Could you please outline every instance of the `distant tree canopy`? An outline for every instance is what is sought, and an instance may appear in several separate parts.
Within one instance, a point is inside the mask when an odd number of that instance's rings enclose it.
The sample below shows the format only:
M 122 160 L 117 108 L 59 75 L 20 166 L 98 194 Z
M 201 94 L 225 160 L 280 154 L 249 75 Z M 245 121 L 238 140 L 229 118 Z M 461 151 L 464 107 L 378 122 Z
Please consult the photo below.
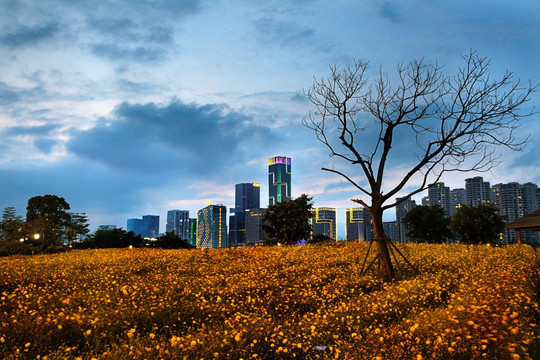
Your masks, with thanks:
M 143 240 L 141 236 L 136 234 L 132 231 L 127 231 L 123 229 L 119 228 L 120 229 L 97 230 L 92 238 L 86 242 L 94 246 L 91 247 L 100 248 L 122 248 L 131 246 L 136 247 L 141 247 L 143 244 Z
M 503 216 L 498 215 L 498 210 L 493 204 L 487 205 L 479 205 L 475 207 L 464 205 L 458 209 L 451 219 L 451 228 L 461 242 L 469 244 L 475 244 L 492 243 L 497 241 L 504 229 L 505 222 Z
M 279 203 L 269 206 L 264 215 L 263 214 L 262 228 L 266 233 L 266 244 L 273 244 L 280 243 L 288 245 L 292 245 L 304 240 L 309 240 L 311 235 L 312 228 L 309 220 L 313 216 L 311 210 L 313 205 L 312 198 L 304 194 L 296 199 Z
M 70 208 L 69 204 L 61 197 L 54 195 L 46 195 L 42 196 L 36 196 L 29 199 L 27 208 L 26 221 L 27 228 L 30 234 L 29 235 L 38 239 L 42 251 L 49 247 L 61 245 L 67 228 L 71 221 L 71 217 L 67 212 Z
M 155 247 L 167 249 L 192 249 L 196 247 L 191 245 L 188 241 L 175 234 L 172 232 L 166 232 L 166 233 L 158 237 L 155 243 Z
M 415 242 L 438 243 L 442 243 L 449 239 L 453 238 L 453 234 L 450 227 L 450 219 L 445 216 L 444 209 L 437 204 L 433 206 L 416 206 L 407 213 L 402 220 L 407 232 L 407 236 L 410 240 Z
M 71 243 L 76 240 L 81 241 L 90 233 L 88 219 L 85 213 L 75 213 L 71 218 L 70 222 L 67 227 L 66 232 L 66 237 L 69 243 Z

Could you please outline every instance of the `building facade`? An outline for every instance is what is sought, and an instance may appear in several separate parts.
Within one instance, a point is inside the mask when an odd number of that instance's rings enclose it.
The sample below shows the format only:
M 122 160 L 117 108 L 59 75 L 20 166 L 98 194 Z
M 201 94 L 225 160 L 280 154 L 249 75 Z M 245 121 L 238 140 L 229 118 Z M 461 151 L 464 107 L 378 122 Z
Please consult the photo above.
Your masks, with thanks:
M 196 238 L 197 232 L 197 219 L 195 218 L 190 218 L 189 221 L 189 226 L 188 235 L 189 243 L 194 246 L 196 246 L 196 242 L 197 236 Z
M 265 208 L 252 208 L 245 210 L 245 242 L 246 246 L 255 246 L 264 244 L 266 238 L 266 234 L 261 227 L 263 216 L 266 210 Z
M 229 223 L 229 246 L 244 246 L 246 243 L 246 209 L 256 209 L 260 207 L 260 183 L 242 183 L 235 185 L 235 208 L 230 210 Z
M 424 205 L 432 206 L 439 205 L 444 211 L 446 216 L 449 217 L 452 215 L 452 208 L 451 201 L 450 188 L 445 186 L 443 182 L 438 182 L 428 187 L 428 194 Z
M 166 232 L 172 232 L 177 235 L 182 239 L 187 240 L 189 239 L 189 210 L 169 210 L 167 213 Z
M 467 204 L 466 190 L 463 188 L 458 188 L 450 190 L 451 204 L 451 216 L 453 216 L 457 210 L 458 209 L 462 206 L 466 204 Z
M 197 216 L 197 233 L 196 248 L 220 248 L 228 246 L 227 237 L 226 215 L 227 211 L 226 207 L 222 205 L 210 205 L 198 211 Z
M 335 208 L 316 208 L 312 210 L 314 216 L 311 219 L 313 231 L 313 235 L 321 234 L 326 236 L 334 240 L 337 240 L 337 216 Z
M 465 180 L 466 200 L 467 204 L 471 206 L 475 207 L 480 204 L 485 205 L 491 203 L 491 195 L 490 182 L 483 182 L 483 177 L 478 176 L 471 178 Z
M 373 238 L 373 228 L 370 213 L 364 208 L 351 208 L 345 210 L 345 218 L 346 222 L 345 227 L 346 234 L 345 235 L 346 240 L 351 241 L 367 241 Z
M 268 159 L 269 171 L 269 206 L 279 203 L 291 200 L 291 186 L 292 170 L 291 172 L 292 163 L 291 158 L 279 156 Z
M 143 215 L 142 219 L 134 218 L 127 220 L 127 231 L 132 231 L 143 238 L 156 239 L 159 235 L 159 215 Z
M 396 220 L 398 224 L 399 242 L 407 242 L 408 240 L 406 236 L 406 230 L 403 224 L 402 219 L 404 218 L 408 211 L 412 210 L 416 206 L 416 202 L 409 197 L 407 198 L 396 198 L 396 201 L 399 202 L 396 206 Z

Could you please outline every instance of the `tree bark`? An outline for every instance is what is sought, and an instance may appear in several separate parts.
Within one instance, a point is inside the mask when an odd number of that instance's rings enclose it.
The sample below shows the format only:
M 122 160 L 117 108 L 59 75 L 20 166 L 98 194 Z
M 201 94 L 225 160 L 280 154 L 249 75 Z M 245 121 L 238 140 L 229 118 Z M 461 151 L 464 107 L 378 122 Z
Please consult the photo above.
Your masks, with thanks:
M 377 244 L 379 254 L 379 258 L 384 272 L 385 277 L 385 281 L 390 282 L 395 278 L 395 274 L 394 269 L 392 264 L 388 247 L 388 239 L 384 233 L 383 224 L 382 214 L 383 214 L 382 206 L 380 205 L 373 204 L 370 210 L 370 214 L 372 218 L 372 223 L 374 230 L 374 238 Z

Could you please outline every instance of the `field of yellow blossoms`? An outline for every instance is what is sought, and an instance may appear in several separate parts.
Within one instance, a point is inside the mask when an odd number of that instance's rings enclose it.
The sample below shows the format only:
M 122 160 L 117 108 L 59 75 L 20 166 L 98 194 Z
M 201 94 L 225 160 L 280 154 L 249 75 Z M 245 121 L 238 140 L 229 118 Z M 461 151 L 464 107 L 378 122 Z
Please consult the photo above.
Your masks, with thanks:
M 10 257 L 0 258 L 0 359 L 293 359 L 536 359 L 540 358 L 538 293 L 540 261 L 537 250 L 525 245 L 503 247 L 412 244 L 398 246 L 420 272 L 419 276 L 405 269 L 404 279 L 391 283 L 383 283 L 375 272 L 360 277 L 363 259 L 367 250 L 367 243 L 341 243 L 321 246 L 267 247 L 209 250 L 118 249 L 110 250 L 83 250 L 54 255 Z

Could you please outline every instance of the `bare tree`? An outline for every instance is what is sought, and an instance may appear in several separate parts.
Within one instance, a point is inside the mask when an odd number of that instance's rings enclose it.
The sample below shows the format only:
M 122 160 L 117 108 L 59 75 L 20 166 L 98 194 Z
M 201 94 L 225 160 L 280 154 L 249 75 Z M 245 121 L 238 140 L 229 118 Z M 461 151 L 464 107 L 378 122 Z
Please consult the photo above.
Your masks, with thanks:
M 486 171 L 501 162 L 495 148 L 502 145 L 514 150 L 522 150 L 526 140 L 518 138 L 515 133 L 521 118 L 532 114 L 521 109 L 538 86 L 524 85 L 508 71 L 498 80 L 491 79 L 489 73 L 490 59 L 480 57 L 472 51 L 463 57 L 464 65 L 453 77 L 443 74 L 442 67 L 437 64 L 431 65 L 419 60 L 397 66 L 397 81 L 393 86 L 388 77 L 380 69 L 378 76 L 370 79 L 367 73 L 368 63 L 364 61 L 357 61 L 344 67 L 330 66 L 330 77 L 314 80 L 312 87 L 304 92 L 316 109 L 303 121 L 304 125 L 313 130 L 319 140 L 331 150 L 329 154 L 361 168 L 365 181 L 355 182 L 353 176 L 335 168 L 323 168 L 322 170 L 338 174 L 351 183 L 371 201 L 352 199 L 366 208 L 372 217 L 375 238 L 386 280 L 390 281 L 395 276 L 388 249 L 388 240 L 384 233 L 382 216 L 384 211 L 397 205 L 395 195 L 406 188 L 409 192 L 405 198 L 420 192 L 440 180 L 443 174 L 454 171 Z M 389 164 L 396 155 L 401 158 L 405 155 L 410 155 L 410 166 L 398 183 L 387 189 L 383 187 Z M 412 141 L 412 146 L 404 146 L 398 143 L 404 136 Z M 365 149 L 365 142 L 371 142 L 369 149 Z M 372 130 L 376 135 L 368 135 Z

